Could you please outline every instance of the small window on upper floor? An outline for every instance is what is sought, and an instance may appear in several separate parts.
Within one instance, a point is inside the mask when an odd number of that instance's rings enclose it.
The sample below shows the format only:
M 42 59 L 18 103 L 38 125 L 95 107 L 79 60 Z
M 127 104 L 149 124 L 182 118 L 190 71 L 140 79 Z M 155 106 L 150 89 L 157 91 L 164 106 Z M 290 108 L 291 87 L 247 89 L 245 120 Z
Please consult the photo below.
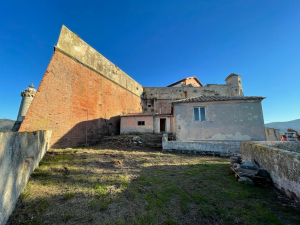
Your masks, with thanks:
M 194 107 L 193 110 L 194 117 L 194 121 L 204 121 L 206 120 L 206 116 L 205 107 Z
M 145 121 L 138 121 L 138 126 L 145 126 Z
M 151 105 L 148 105 L 148 107 L 151 107 Z

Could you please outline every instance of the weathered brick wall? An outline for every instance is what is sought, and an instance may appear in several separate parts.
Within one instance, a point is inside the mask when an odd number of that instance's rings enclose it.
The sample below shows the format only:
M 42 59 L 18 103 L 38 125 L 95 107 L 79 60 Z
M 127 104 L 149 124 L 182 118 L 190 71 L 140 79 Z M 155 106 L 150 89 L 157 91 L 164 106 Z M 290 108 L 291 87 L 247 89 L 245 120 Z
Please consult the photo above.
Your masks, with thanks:
M 172 110 L 172 100 L 155 100 L 154 105 L 154 111 L 155 113 L 164 114 L 171 114 Z
M 86 133 L 88 145 L 99 140 L 103 134 L 112 133 L 119 133 L 120 120 L 119 115 L 126 113 L 134 113 L 141 112 L 141 101 L 139 96 L 102 76 L 98 73 L 59 51 L 55 50 L 54 54 L 47 69 L 33 101 L 27 113 L 19 131 L 52 130 L 51 147 L 69 147 L 83 145 L 86 143 Z

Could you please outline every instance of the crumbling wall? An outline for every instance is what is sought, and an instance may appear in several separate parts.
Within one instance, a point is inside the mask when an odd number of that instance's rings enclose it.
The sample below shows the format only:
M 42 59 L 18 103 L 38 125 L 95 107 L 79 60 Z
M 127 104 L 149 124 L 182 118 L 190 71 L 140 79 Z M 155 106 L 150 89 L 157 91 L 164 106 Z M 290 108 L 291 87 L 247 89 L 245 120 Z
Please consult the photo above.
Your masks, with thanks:
M 265 169 L 269 172 L 275 186 L 283 192 L 288 196 L 295 199 L 296 201 L 300 202 L 300 142 L 283 142 L 277 141 L 279 142 L 241 142 L 241 154 L 243 160 L 251 160 L 255 159 L 261 167 Z
M 282 149 L 287 150 L 293 152 L 300 153 L 300 142 L 294 141 L 259 141 L 254 143 L 259 143 L 261 145 L 272 147 L 279 149 Z
M 175 104 L 176 140 L 183 141 L 208 140 L 223 140 L 227 141 L 234 140 L 238 141 L 249 140 L 255 140 L 262 141 L 266 140 L 262 110 L 261 104 L 261 100 L 240 100 L 238 101 L 223 101 L 199 102 L 179 103 Z M 206 116 L 205 121 L 194 121 L 193 107 L 205 107 Z
M 83 41 L 75 34 L 63 26 L 61 32 L 57 46 L 34 99 L 27 113 L 19 131 L 29 131 L 45 129 L 52 130 L 51 146 L 57 148 L 70 147 L 96 143 L 104 134 L 118 134 L 120 131 L 120 115 L 130 113 L 136 113 L 141 112 L 141 101 L 140 96 L 143 90 L 142 86 L 136 82 L 103 56 Z
M 189 98 L 198 97 L 204 95 L 213 96 L 217 95 L 218 96 L 243 96 L 243 92 L 237 92 L 233 91 L 232 86 L 228 84 L 224 85 L 210 84 L 200 87 L 192 87 L 188 86 L 178 87 L 144 87 L 144 91 L 141 96 L 142 100 L 143 111 L 167 114 L 171 113 L 171 106 L 174 101 L 182 99 Z M 149 104 L 150 100 L 154 102 L 153 104 Z M 147 106 L 151 105 L 151 107 Z
M 266 136 L 266 140 L 269 141 L 280 141 L 280 130 L 278 129 L 273 128 L 265 127 Z
M 142 97 L 144 99 L 164 99 L 175 100 L 187 98 L 198 97 L 202 95 L 210 95 L 231 96 L 240 96 L 232 91 L 230 85 L 228 85 L 206 84 L 208 85 L 206 85 L 202 87 L 191 87 L 187 86 L 181 87 L 144 87 L 144 91 Z
M 154 103 L 154 113 L 163 114 L 171 114 L 172 112 L 172 100 L 155 100 Z
M 20 194 L 25 187 L 30 175 L 37 166 L 50 146 L 51 131 L 47 131 L 42 131 L 26 132 L 18 133 L 14 132 L 0 133 L 0 175 L 1 179 L 0 186 L 0 223 L 1 225 L 6 223 L 10 215 L 13 211 L 18 198 Z

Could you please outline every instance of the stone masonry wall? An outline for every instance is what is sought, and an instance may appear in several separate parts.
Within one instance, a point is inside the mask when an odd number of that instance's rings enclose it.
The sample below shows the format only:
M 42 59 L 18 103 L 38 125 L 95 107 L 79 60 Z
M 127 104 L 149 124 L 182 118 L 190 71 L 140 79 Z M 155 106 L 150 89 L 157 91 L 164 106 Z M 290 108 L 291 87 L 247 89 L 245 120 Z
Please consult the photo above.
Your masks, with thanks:
M 94 143 L 98 141 L 103 134 L 118 134 L 120 131 L 120 115 L 128 113 L 137 113 L 141 112 L 141 102 L 140 95 L 142 92 L 142 87 L 136 82 L 99 53 L 84 42 L 76 35 L 63 26 L 58 43 L 53 56 L 46 71 L 33 101 L 19 130 L 19 131 L 48 130 L 52 130 L 51 146 L 57 148 L 71 147 Z
M 300 147 L 300 143 L 296 142 L 272 142 L 241 142 L 241 154 L 243 160 L 251 160 L 255 159 L 259 164 L 263 168 L 269 172 L 275 186 L 283 192 L 288 196 L 295 199 L 296 201 L 300 202 L 300 155 L 299 151 Z
M 178 87 L 144 87 L 144 91 L 141 96 L 142 100 L 143 111 L 147 112 L 162 113 L 167 113 L 167 114 L 171 113 L 172 102 L 176 101 L 176 100 L 188 98 L 197 97 L 204 95 L 215 96 L 215 95 L 226 96 L 238 96 L 242 95 L 243 96 L 242 92 L 238 93 L 234 92 L 230 84 L 225 84 L 220 85 L 216 84 L 208 84 L 201 87 L 192 87 L 188 86 Z M 151 107 L 147 107 L 151 104 Z M 152 101 L 153 103 L 149 103 Z
M 13 211 L 16 203 L 20 194 L 25 187 L 32 172 L 38 165 L 40 161 L 48 149 L 50 144 L 51 131 L 36 131 L 32 132 L 24 132 L 20 133 L 14 132 L 0 133 L 0 175 L 1 179 L 0 186 L 0 225 L 4 225 Z

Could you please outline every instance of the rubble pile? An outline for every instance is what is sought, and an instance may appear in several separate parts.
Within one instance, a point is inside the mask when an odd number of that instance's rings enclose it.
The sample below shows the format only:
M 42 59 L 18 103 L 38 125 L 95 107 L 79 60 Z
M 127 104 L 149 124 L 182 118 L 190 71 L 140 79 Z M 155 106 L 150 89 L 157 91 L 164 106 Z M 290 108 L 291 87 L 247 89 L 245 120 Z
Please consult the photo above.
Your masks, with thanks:
M 141 137 L 137 136 L 126 136 L 128 137 L 124 138 L 125 143 L 126 143 L 132 146 L 141 145 L 143 144 Z
M 117 136 L 107 136 L 103 137 L 102 142 L 113 142 L 114 144 L 118 144 L 125 147 L 130 147 L 134 146 L 143 145 L 143 142 L 141 137 L 140 136 L 130 135 L 119 135 Z
M 255 183 L 266 184 L 271 183 L 272 181 L 269 174 L 265 169 L 261 168 L 259 164 L 254 160 L 250 161 L 242 161 L 241 157 L 239 156 L 232 156 L 234 157 L 230 157 L 230 169 L 232 173 L 234 173 L 239 182 L 247 184 L 254 185 Z

